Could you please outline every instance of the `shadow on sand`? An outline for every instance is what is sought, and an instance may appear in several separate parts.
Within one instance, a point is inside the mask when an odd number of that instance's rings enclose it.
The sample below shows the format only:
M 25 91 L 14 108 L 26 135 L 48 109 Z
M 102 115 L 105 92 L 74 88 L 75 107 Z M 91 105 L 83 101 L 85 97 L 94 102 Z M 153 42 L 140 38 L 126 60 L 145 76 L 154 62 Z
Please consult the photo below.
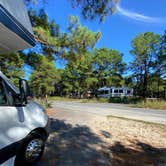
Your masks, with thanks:
M 73 126 L 70 124 L 65 123 L 65 121 L 53 119 L 51 119 L 50 130 L 50 135 L 47 142 L 46 146 L 46 150 L 43 158 L 41 162 L 42 163 L 36 164 L 39 166 L 87 166 L 91 165 L 102 166 L 109 166 L 111 162 L 111 152 L 104 142 L 94 133 L 91 131 L 89 127 L 85 126 L 81 126 L 79 125 Z
M 119 142 L 116 142 L 112 147 L 111 145 L 111 150 L 113 154 L 113 157 L 111 165 L 114 166 L 166 166 L 166 148 L 156 148 L 144 143 L 139 142 L 138 140 L 133 140 L 135 141 L 130 143 L 134 145 L 129 147 L 125 146 Z M 136 148 L 132 148 L 134 147 Z
M 119 142 L 114 143 L 112 146 L 107 144 L 100 139 L 99 136 L 92 132 L 90 128 L 86 126 L 82 126 L 78 125 L 72 126 L 71 124 L 65 123 L 65 121 L 55 119 L 51 119 L 50 130 L 50 135 L 46 145 L 46 150 L 44 156 L 41 161 L 37 166 L 112 166 L 166 166 L 166 149 L 158 149 L 151 146 L 147 144 L 142 143 L 137 140 L 132 142 L 137 148 L 127 147 Z M 111 138 L 111 135 L 107 132 L 101 129 L 101 134 L 106 138 Z

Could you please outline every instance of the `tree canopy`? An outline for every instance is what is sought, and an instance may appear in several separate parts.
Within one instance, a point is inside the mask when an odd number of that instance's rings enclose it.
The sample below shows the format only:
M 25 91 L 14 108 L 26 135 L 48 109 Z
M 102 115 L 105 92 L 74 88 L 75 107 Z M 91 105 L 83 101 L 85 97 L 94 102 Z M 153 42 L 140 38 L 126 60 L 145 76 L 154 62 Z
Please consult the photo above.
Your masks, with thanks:
M 116 4 L 119 3 L 120 0 L 70 0 L 71 4 L 73 8 L 80 8 L 82 16 L 86 19 L 94 20 L 95 19 L 99 19 L 99 21 L 103 21 L 105 17 L 109 14 L 113 14 L 116 10 Z M 48 0 L 25 0 L 26 3 L 37 4 L 37 2 L 41 2 L 42 1 L 43 3 L 48 2 L 49 4 Z
M 20 78 L 24 76 L 24 57 L 19 52 L 17 53 L 12 53 L 4 55 L 5 54 L 1 55 L 0 56 L 0 70 L 8 76 L 14 84 L 18 85 L 18 78 Z
M 50 20 L 44 9 L 36 10 L 33 8 L 28 7 L 30 19 L 32 23 L 35 36 L 37 43 L 35 47 L 29 50 L 5 55 L 0 55 L 0 68 L 8 77 L 27 77 L 26 72 L 27 67 L 30 71 L 30 76 L 29 81 L 32 91 L 36 96 L 57 95 L 65 95 L 75 97 L 80 97 L 85 95 L 88 90 L 96 93 L 97 89 L 106 86 L 124 87 L 122 86 L 133 87 L 135 96 L 148 97 L 166 97 L 166 31 L 163 35 L 159 35 L 152 32 L 147 32 L 139 34 L 131 41 L 132 50 L 130 52 L 133 59 L 128 66 L 124 61 L 125 55 L 118 50 L 102 47 L 104 48 L 96 48 L 96 44 L 100 39 L 102 35 L 101 32 L 94 32 L 87 27 L 82 25 L 78 17 L 74 16 L 70 16 L 68 20 L 68 24 L 64 32 L 55 20 Z M 94 1 L 81 1 L 71 0 L 73 7 L 80 7 L 83 15 L 88 19 L 93 19 L 98 18 L 102 20 L 109 12 L 113 12 L 114 6 L 119 1 Z M 27 0 L 28 4 L 33 1 Z M 16 80 L 13 82 L 17 84 Z
M 131 68 L 134 73 L 133 73 L 137 79 L 139 85 L 139 92 L 143 97 L 147 97 L 148 95 L 148 87 L 149 75 L 155 71 L 155 64 L 158 58 L 158 54 L 156 57 L 156 53 L 155 51 L 156 45 L 158 45 L 160 37 L 158 34 L 155 34 L 151 32 L 145 32 L 147 33 L 142 33 L 137 36 L 136 37 L 132 42 L 132 48 L 131 53 L 134 57 L 134 61 L 131 64 Z M 142 88 L 141 90 L 140 88 L 141 86 Z
M 45 57 L 43 55 L 40 61 L 40 62 L 36 68 L 32 73 L 30 77 L 30 85 L 35 96 L 40 96 L 45 97 L 47 95 L 51 95 L 55 90 L 55 86 L 57 78 L 58 78 L 58 74 L 54 64 L 55 63 L 50 61 Z

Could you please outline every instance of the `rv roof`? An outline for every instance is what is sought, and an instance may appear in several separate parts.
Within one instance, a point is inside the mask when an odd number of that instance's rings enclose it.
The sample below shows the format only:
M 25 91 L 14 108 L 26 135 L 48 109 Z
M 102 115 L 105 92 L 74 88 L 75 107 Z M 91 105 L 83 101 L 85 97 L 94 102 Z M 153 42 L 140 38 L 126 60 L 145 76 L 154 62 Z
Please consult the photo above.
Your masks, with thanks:
M 103 88 L 99 88 L 98 91 L 105 90 L 110 90 L 110 88 L 108 87 L 101 87 Z
M 15 1 L 9 0 L 0 0 L 0 46 L 0 54 L 21 50 L 31 47 L 35 45 L 35 42 L 33 34 L 32 29 L 28 15 L 25 7 L 22 0 L 13 0 Z
M 123 87 L 101 87 L 103 88 L 99 88 L 98 91 L 104 90 L 117 89 L 122 89 L 131 90 L 133 88 Z

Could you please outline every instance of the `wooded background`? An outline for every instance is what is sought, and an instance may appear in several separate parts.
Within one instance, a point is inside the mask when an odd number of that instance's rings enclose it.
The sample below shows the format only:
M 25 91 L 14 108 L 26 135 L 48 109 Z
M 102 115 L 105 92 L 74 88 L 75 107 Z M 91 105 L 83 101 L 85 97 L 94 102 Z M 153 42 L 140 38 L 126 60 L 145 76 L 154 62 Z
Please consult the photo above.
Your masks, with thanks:
M 25 0 L 37 43 L 36 46 L 28 51 L 23 51 L 12 53 L 5 55 L 0 55 L 0 69 L 9 77 L 13 76 L 22 77 L 27 77 L 27 69 L 30 69 L 29 84 L 34 95 L 43 97 L 47 95 L 68 96 L 76 97 L 84 94 L 89 90 L 96 92 L 99 87 L 106 86 L 114 86 L 118 87 L 125 86 L 130 87 L 134 89 L 134 95 L 144 97 L 166 98 L 166 31 L 161 35 L 150 32 L 140 33 L 131 41 L 132 49 L 128 51 L 133 57 L 133 61 L 128 65 L 124 62 L 125 56 L 123 53 L 118 50 L 107 48 L 95 48 L 96 43 L 100 40 L 101 32 L 94 32 L 87 27 L 81 25 L 78 17 L 70 16 L 68 20 L 68 25 L 65 32 L 61 30 L 61 28 L 54 19 L 50 21 L 48 14 L 42 9 L 36 11 L 32 4 L 37 1 Z M 113 14 L 116 10 L 115 5 L 118 1 L 97 1 L 99 0 L 91 1 L 81 1 L 71 0 L 71 4 L 75 7 L 79 7 L 85 19 L 97 19 L 100 21 L 104 21 L 104 17 L 109 14 Z M 57 69 L 55 64 L 56 60 L 62 63 L 64 67 L 61 69 Z M 12 81 L 17 84 L 16 78 Z

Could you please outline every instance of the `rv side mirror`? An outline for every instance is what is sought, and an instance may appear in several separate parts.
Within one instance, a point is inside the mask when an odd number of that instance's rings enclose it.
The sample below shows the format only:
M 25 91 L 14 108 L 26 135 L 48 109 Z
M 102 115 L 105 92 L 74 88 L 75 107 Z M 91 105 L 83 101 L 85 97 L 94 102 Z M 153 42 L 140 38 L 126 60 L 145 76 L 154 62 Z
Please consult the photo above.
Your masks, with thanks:
M 25 79 L 21 79 L 20 78 L 19 83 L 20 94 L 21 100 L 22 105 L 23 103 L 27 104 L 27 97 L 29 94 L 29 89 L 27 81 Z

